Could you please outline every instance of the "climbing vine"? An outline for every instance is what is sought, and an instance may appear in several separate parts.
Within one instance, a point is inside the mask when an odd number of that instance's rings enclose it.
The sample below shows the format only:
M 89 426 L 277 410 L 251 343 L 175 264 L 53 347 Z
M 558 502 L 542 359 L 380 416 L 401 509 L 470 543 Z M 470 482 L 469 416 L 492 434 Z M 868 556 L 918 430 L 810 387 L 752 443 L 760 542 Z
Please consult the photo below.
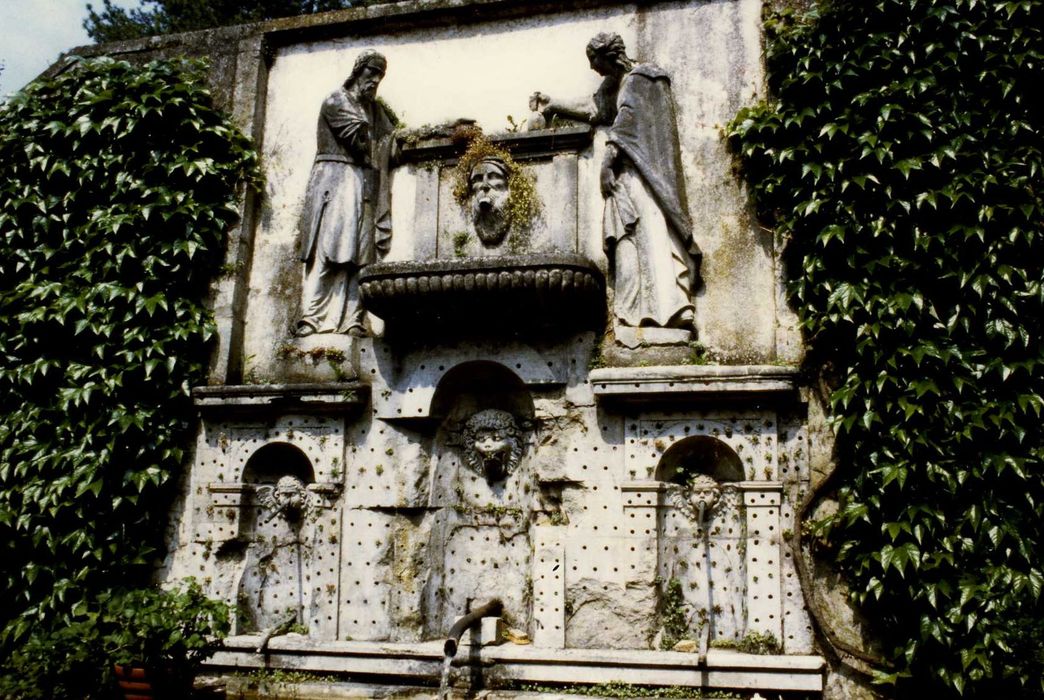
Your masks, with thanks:
M 876 676 L 905 694 L 920 690 L 979 697 L 1026 697 L 1044 692 L 1044 571 L 1044 434 L 1040 412 L 1044 405 L 1044 179 L 1044 122 L 1038 94 L 1044 47 L 1044 3 L 1034 0 L 1012 2 L 885 0 L 869 3 L 838 0 L 807 16 L 773 16 L 767 59 L 772 99 L 739 115 L 728 129 L 763 221 L 788 243 L 789 289 L 811 347 L 810 360 L 829 382 L 836 437 L 838 511 L 816 525 L 883 643 L 888 663 Z
M 96 593 L 109 587 L 146 581 L 162 535 L 171 487 L 191 439 L 192 409 L 188 388 L 205 381 L 208 346 L 215 329 L 204 303 L 209 283 L 221 264 L 225 231 L 237 219 L 237 187 L 256 178 L 256 158 L 248 140 L 211 106 L 201 63 L 174 61 L 137 66 L 101 58 L 79 63 L 56 78 L 35 82 L 0 108 L 0 282 L 0 546 L 4 563 L 0 581 L 0 659 L 31 637 L 84 618 Z

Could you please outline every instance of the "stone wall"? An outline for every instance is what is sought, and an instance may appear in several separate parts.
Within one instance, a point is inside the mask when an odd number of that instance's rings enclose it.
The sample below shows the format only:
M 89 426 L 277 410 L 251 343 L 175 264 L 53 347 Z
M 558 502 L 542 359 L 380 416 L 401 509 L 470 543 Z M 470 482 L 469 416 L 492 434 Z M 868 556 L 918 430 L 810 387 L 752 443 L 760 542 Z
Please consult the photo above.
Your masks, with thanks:
M 215 93 L 262 149 L 265 192 L 244 198 L 242 222 L 229 238 L 228 274 L 215 284 L 212 299 L 220 333 L 208 386 L 195 390 L 202 423 L 174 522 L 165 577 L 192 575 L 240 609 L 235 632 L 247 636 L 299 624 L 314 644 L 362 643 L 417 644 L 436 639 L 472 604 L 497 596 L 516 635 L 538 650 L 584 650 L 587 665 L 604 649 L 658 652 L 684 685 L 822 691 L 821 659 L 752 663 L 707 656 L 756 635 L 772 635 L 782 655 L 814 655 L 816 644 L 788 539 L 830 441 L 818 414 L 812 418 L 796 377 L 802 350 L 793 315 L 782 300 L 778 242 L 754 222 L 720 130 L 740 109 L 764 96 L 759 1 L 526 3 L 519 0 L 438 0 L 402 3 L 80 50 L 143 58 L 184 54 L 209 56 Z M 598 32 L 616 32 L 637 62 L 658 64 L 670 78 L 680 150 L 680 179 L 703 284 L 691 291 L 695 328 L 623 327 L 613 316 L 619 273 L 605 247 L 599 169 L 608 148 L 606 126 L 554 122 L 522 133 L 532 92 L 582 102 L 600 87 L 584 46 Z M 296 332 L 302 297 L 299 220 L 309 198 L 319 107 L 368 48 L 385 54 L 388 67 L 378 93 L 412 132 L 389 174 L 393 233 L 388 253 L 358 274 L 373 337 Z M 493 247 L 475 238 L 469 214 L 453 197 L 462 120 L 510 152 L 533 185 L 541 209 L 521 244 Z M 664 651 L 680 640 L 700 658 Z M 706 669 L 736 668 L 711 681 Z M 252 665 L 247 653 L 223 662 Z

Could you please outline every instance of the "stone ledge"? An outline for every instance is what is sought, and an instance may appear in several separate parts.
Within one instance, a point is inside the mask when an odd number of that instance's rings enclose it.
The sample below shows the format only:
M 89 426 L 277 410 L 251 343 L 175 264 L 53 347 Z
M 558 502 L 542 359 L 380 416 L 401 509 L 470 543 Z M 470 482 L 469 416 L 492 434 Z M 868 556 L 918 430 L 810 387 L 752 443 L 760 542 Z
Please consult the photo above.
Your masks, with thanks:
M 277 412 L 284 413 L 294 412 L 308 414 L 331 413 L 342 413 L 359 409 L 368 404 L 370 386 L 357 382 L 342 382 L 340 383 L 304 384 L 231 385 L 195 387 L 192 391 L 193 401 L 202 414 L 214 412 L 260 414 Z
M 388 337 L 394 335 L 397 326 L 415 334 L 420 330 L 432 332 L 454 331 L 501 335 L 506 331 L 513 335 L 524 329 L 574 330 L 601 327 L 604 316 L 604 278 L 593 262 L 581 256 L 563 253 L 533 253 L 533 254 L 464 259 L 375 263 L 364 268 L 359 275 L 361 297 L 365 308 L 388 323 Z
M 647 399 L 651 397 L 693 399 L 707 397 L 759 398 L 772 395 L 783 395 L 796 392 L 798 368 L 789 366 L 761 365 L 697 365 L 693 366 L 670 366 L 603 368 L 592 370 L 589 379 L 594 395 L 600 399 Z
M 824 658 L 817 656 L 762 656 L 711 648 L 702 667 L 696 654 L 662 651 L 591 649 L 556 649 L 528 646 L 463 647 L 454 662 L 456 668 L 479 667 L 495 682 L 595 684 L 613 681 L 641 685 L 758 690 L 821 692 L 823 688 Z M 443 660 L 441 640 L 414 644 L 346 641 L 319 642 L 300 637 L 273 637 L 264 655 L 256 652 L 260 636 L 244 636 L 227 639 L 223 650 L 217 652 L 206 665 L 211 670 L 274 668 L 380 677 L 384 681 L 437 683 Z
M 558 153 L 579 151 L 590 146 L 593 138 L 593 128 L 588 125 L 574 125 L 523 132 L 504 132 L 487 134 L 486 138 L 493 143 L 507 150 L 516 161 L 551 157 Z M 402 153 L 402 162 L 413 163 L 436 160 L 452 166 L 467 147 L 467 140 L 444 138 L 420 139 L 416 144 L 404 146 Z

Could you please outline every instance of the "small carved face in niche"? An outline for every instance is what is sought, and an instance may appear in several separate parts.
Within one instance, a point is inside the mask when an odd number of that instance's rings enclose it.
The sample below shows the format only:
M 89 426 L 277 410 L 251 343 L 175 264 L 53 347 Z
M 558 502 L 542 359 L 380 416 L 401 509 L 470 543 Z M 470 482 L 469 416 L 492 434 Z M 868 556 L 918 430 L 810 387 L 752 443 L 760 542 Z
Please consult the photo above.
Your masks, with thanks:
M 288 475 L 280 478 L 274 487 L 270 486 L 261 486 L 257 490 L 258 499 L 265 508 L 271 511 L 267 519 L 270 520 L 280 515 L 289 522 L 297 522 L 308 506 L 308 492 L 304 483 L 295 476 Z
M 687 498 L 694 515 L 698 517 L 701 512 L 705 515 L 711 511 L 719 499 L 721 492 L 719 485 L 713 478 L 705 474 L 697 474 L 690 479 L 687 484 Z
M 510 413 L 494 409 L 488 409 L 474 414 L 465 425 L 463 433 L 464 456 L 466 464 L 473 470 L 482 472 L 489 481 L 499 481 L 506 477 L 518 464 L 521 454 L 519 432 L 514 418 Z
M 471 198 L 471 214 L 476 233 L 484 245 L 494 245 L 500 243 L 506 235 L 509 225 L 506 205 L 509 197 L 509 188 L 508 184 L 509 172 L 505 163 L 498 158 L 488 158 L 480 161 L 472 168 L 469 179 Z

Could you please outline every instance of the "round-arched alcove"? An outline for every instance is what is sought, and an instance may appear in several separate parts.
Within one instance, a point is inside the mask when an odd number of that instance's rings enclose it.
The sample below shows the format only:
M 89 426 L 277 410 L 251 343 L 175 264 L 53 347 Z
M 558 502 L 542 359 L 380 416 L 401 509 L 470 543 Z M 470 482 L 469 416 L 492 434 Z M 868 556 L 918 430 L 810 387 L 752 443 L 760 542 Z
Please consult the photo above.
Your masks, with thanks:
M 243 483 L 254 484 L 275 484 L 282 476 L 295 476 L 307 485 L 315 481 L 315 475 L 312 463 L 301 449 L 289 443 L 281 442 L 273 442 L 263 446 L 252 454 L 245 465 L 242 479 Z
M 272 442 L 262 446 L 251 455 L 244 466 L 243 483 L 245 496 L 244 511 L 240 519 L 237 595 L 237 628 L 240 633 L 258 632 L 286 622 L 290 613 L 301 625 L 312 618 L 314 602 L 312 592 L 313 560 L 323 558 L 315 549 L 316 540 L 312 523 L 307 515 L 309 498 L 307 486 L 316 482 L 312 463 L 300 448 L 287 442 Z M 290 483 L 289 494 L 299 499 L 293 507 L 284 490 L 283 478 Z
M 426 637 L 442 637 L 476 595 L 499 598 L 515 625 L 528 632 L 532 616 L 532 602 L 530 598 L 532 544 L 529 531 L 537 482 L 528 462 L 529 432 L 534 412 L 533 401 L 526 385 L 513 371 L 493 361 L 476 361 L 459 364 L 444 374 L 433 395 L 430 413 L 439 423 L 433 442 L 428 507 L 438 509 L 429 532 L 431 567 L 422 594 Z
M 691 436 L 678 441 L 665 452 L 658 463 L 655 476 L 656 480 L 680 484 L 686 483 L 693 474 L 706 474 L 718 482 L 736 482 L 744 480 L 744 470 L 742 461 L 736 452 L 724 442 L 711 436 Z
M 477 411 L 487 409 L 498 409 L 510 413 L 520 420 L 532 420 L 534 410 L 532 398 L 526 386 L 514 372 L 499 363 L 488 361 L 473 361 L 459 364 L 445 373 L 438 384 L 432 400 L 430 416 L 450 422 L 463 420 Z
M 715 437 L 703 435 L 680 439 L 663 453 L 655 472 L 656 480 L 662 482 L 664 503 L 657 512 L 658 573 L 662 582 L 661 595 L 685 611 L 687 621 L 686 636 L 699 642 L 704 652 L 712 640 L 738 640 L 746 631 L 747 528 L 742 492 L 744 477 L 743 462 L 733 448 Z

